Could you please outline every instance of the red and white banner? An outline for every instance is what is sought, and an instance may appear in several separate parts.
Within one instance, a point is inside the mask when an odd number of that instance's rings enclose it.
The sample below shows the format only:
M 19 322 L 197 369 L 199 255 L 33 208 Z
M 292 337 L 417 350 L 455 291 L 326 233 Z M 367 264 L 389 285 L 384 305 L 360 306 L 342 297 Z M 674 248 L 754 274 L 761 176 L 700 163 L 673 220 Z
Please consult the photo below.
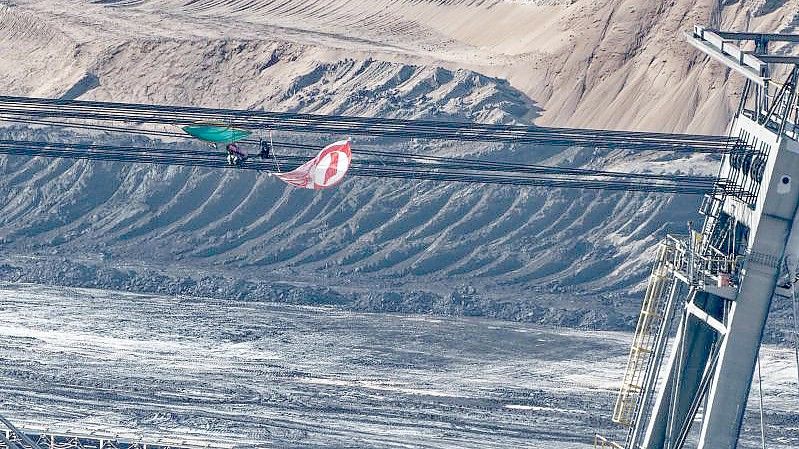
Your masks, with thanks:
M 349 140 L 335 142 L 322 149 L 316 157 L 294 170 L 284 173 L 275 173 L 274 175 L 285 182 L 296 187 L 318 190 L 333 186 L 342 181 L 350 165 L 351 159 L 351 146 Z

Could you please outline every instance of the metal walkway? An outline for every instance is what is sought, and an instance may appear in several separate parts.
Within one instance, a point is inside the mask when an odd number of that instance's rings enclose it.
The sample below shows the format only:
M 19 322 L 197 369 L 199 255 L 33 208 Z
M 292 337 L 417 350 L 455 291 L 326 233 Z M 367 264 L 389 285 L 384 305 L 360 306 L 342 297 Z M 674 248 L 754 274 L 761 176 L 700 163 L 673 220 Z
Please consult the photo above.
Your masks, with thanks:
M 93 431 L 89 432 L 71 431 L 64 432 L 45 430 L 21 429 L 15 426 L 7 419 L 0 414 L 0 449 L 205 449 L 211 447 L 209 443 L 201 444 L 184 439 L 170 438 L 149 439 L 143 438 L 134 438 Z M 219 444 L 214 443 L 213 448 L 232 449 L 236 445 L 223 443 Z
M 212 447 L 208 445 L 193 445 L 184 441 L 171 442 L 163 440 L 146 441 L 142 440 L 131 440 L 112 435 L 83 434 L 77 433 L 60 434 L 56 433 L 29 431 L 24 431 L 24 435 L 36 443 L 36 447 L 26 443 L 15 433 L 6 430 L 0 432 L 0 449 L 206 449 Z M 214 444 L 214 448 L 223 447 Z

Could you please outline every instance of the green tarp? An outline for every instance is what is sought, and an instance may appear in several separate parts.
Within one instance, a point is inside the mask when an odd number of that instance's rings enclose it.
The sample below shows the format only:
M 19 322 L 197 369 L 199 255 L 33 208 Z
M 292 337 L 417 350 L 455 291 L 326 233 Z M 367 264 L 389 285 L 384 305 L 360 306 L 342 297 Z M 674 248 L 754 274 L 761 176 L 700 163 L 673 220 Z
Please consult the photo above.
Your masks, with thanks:
M 182 128 L 185 132 L 201 140 L 214 143 L 229 143 L 238 141 L 248 137 L 251 133 L 250 131 L 224 126 L 202 125 L 193 125 L 191 126 L 186 126 Z

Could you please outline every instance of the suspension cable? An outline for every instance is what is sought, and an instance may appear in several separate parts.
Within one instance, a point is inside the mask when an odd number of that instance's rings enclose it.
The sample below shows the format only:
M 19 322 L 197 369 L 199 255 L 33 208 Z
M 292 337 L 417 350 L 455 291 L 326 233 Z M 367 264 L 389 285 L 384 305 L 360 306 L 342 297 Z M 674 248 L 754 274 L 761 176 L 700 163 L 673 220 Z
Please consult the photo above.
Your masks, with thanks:
M 224 109 L 69 100 L 61 100 L 0 96 L 0 113 L 24 117 L 122 121 L 136 123 L 156 123 L 178 125 L 187 125 L 205 122 L 220 122 L 237 126 L 299 132 L 322 133 L 340 133 L 365 136 L 540 144 L 564 146 L 577 146 L 612 149 L 624 149 L 705 152 L 719 153 L 733 150 L 738 144 L 738 140 L 720 136 L 672 134 L 586 129 L 553 128 L 519 125 L 499 125 L 475 123 L 337 116 Z
M 708 192 L 708 184 L 677 181 L 660 180 L 656 182 L 632 179 L 579 179 L 568 173 L 540 174 L 505 172 L 489 172 L 445 164 L 427 164 L 392 162 L 384 165 L 380 160 L 354 160 L 349 173 L 357 176 L 476 183 L 483 183 L 524 186 L 540 186 L 667 193 L 700 194 Z M 212 168 L 227 168 L 226 162 L 221 160 L 218 153 L 185 149 L 159 149 L 136 147 L 119 147 L 104 145 L 76 144 L 18 141 L 0 141 L 0 153 L 31 156 L 60 157 L 65 158 L 207 167 Z M 242 168 L 272 173 L 273 169 L 267 161 L 249 160 Z M 304 159 L 295 156 L 283 158 L 293 164 L 292 169 L 300 165 Z
M 616 172 L 603 170 L 547 166 L 468 159 L 414 154 L 406 154 L 375 150 L 359 149 L 358 155 L 398 159 L 409 159 L 439 162 L 448 162 L 456 164 L 465 164 L 462 168 L 470 168 L 494 171 L 517 171 L 529 173 L 552 174 L 590 175 L 629 178 L 639 178 L 649 180 L 657 179 L 673 181 L 702 183 L 712 186 L 716 178 L 708 176 L 697 176 L 645 173 Z M 60 127 L 107 131 L 116 131 L 130 134 L 153 135 L 186 139 L 196 139 L 184 133 L 144 130 L 102 125 L 79 124 L 36 120 L 25 120 L 13 118 L 8 121 L 13 121 L 25 123 L 43 124 Z M 282 147 L 302 150 L 317 151 L 318 147 L 313 145 L 284 142 L 276 142 Z M 256 144 L 256 140 L 244 139 L 239 142 Z M 275 143 L 271 139 L 270 130 L 270 142 L 274 148 Z
M 713 186 L 716 179 L 708 176 L 694 176 L 647 173 L 629 173 L 590 169 L 558 167 L 476 160 L 412 154 L 399 154 L 390 152 L 370 150 L 359 150 L 358 154 L 363 155 L 399 159 L 412 159 L 425 161 L 439 162 L 436 168 L 497 171 L 514 171 L 526 173 L 613 177 L 624 178 L 638 178 L 648 180 L 663 180 L 697 185 L 702 184 L 709 188 Z M 9 121 L 14 121 L 72 128 L 108 131 L 117 131 L 129 134 L 158 135 L 158 136 L 191 139 L 187 134 L 161 131 L 141 130 L 104 125 L 82 124 L 36 120 L 25 121 L 20 119 L 13 118 Z M 315 146 L 280 142 L 281 146 L 297 149 L 316 150 Z M 431 168 L 428 162 L 423 163 L 404 161 L 404 165 L 414 165 L 418 167 Z M 245 139 L 241 142 L 255 143 Z M 270 130 L 270 144 L 274 147 L 271 137 Z M 443 162 L 450 163 L 444 168 Z M 382 165 L 386 165 L 384 161 L 380 161 Z

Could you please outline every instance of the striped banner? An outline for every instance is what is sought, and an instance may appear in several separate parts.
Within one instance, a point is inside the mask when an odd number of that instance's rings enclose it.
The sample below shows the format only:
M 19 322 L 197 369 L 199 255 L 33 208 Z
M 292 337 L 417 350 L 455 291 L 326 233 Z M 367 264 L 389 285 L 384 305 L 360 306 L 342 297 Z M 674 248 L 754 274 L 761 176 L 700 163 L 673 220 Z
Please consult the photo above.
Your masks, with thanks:
M 319 190 L 335 185 L 342 181 L 351 164 L 351 148 L 350 139 L 336 142 L 327 146 L 313 159 L 294 170 L 284 173 L 275 173 L 274 176 L 295 187 Z

